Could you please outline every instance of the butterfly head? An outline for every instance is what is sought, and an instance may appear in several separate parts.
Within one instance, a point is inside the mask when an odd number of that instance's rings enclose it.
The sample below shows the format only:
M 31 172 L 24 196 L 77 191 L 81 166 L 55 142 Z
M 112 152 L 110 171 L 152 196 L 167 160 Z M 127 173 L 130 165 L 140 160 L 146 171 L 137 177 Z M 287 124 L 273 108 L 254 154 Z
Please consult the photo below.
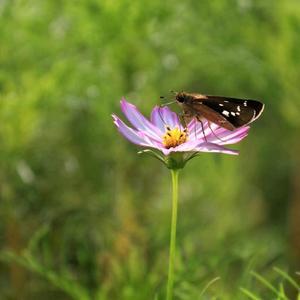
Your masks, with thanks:
M 183 92 L 178 92 L 180 93 L 176 93 L 175 98 L 177 102 L 181 103 L 185 103 L 186 101 L 186 94 Z

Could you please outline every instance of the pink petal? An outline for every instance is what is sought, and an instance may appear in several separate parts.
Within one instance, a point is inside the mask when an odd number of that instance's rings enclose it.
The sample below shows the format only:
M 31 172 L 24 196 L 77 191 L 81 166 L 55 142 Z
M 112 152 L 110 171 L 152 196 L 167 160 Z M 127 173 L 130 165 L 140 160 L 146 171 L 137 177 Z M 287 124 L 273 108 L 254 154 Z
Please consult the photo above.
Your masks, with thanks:
M 168 149 L 163 146 L 164 145 L 157 146 L 159 150 L 163 152 L 164 155 L 167 155 L 171 153 L 172 152 L 188 152 L 195 151 L 196 147 L 199 145 L 199 141 L 190 141 L 183 143 L 178 146 L 169 148 Z
M 209 142 L 221 145 L 237 143 L 247 136 L 248 132 L 250 128 L 249 126 L 242 127 L 237 129 L 233 131 L 228 130 L 213 123 L 210 123 L 210 129 L 206 120 L 203 120 L 203 129 L 200 122 L 195 119 L 190 122 L 188 126 L 189 132 L 189 138 L 193 140 L 197 140 L 201 141 L 202 139 L 205 143 L 205 138 Z M 203 132 L 204 128 L 204 134 Z
M 231 131 L 227 130 L 220 134 L 217 130 L 215 133 L 215 135 L 211 135 L 209 141 L 215 143 L 222 145 L 228 144 L 232 144 L 236 143 L 240 141 L 248 135 L 248 132 L 250 128 L 251 127 L 247 126 Z
M 200 122 L 195 118 L 193 118 L 189 123 L 187 126 L 187 127 L 189 131 L 190 132 L 194 132 L 196 130 L 202 129 L 201 126 Z M 204 129 L 208 128 L 207 127 L 207 121 L 205 120 L 203 120 Z M 199 128 L 197 127 L 200 126 Z
M 219 143 L 222 145 L 233 144 L 235 144 L 241 141 L 246 137 L 248 136 L 248 132 L 247 132 L 245 133 L 244 133 L 238 136 L 227 141 L 223 143 Z
M 163 152 L 162 153 L 166 156 L 170 154 L 172 152 L 173 152 L 172 148 L 166 149 L 167 148 L 162 148 L 159 150 Z
M 219 145 L 212 143 L 200 143 L 195 149 L 196 151 L 203 152 L 208 152 L 221 153 L 234 155 L 238 155 L 239 153 L 238 151 L 229 149 Z
M 151 121 L 155 126 L 159 128 L 162 134 L 165 132 L 165 128 L 166 124 L 165 124 L 163 119 L 162 117 L 162 113 L 160 111 L 162 108 L 158 106 L 155 106 L 151 113 Z
M 134 105 L 128 102 L 123 98 L 121 101 L 121 108 L 124 114 L 128 120 L 134 127 L 140 131 L 142 130 L 146 134 L 150 137 L 160 141 L 161 137 L 161 133 L 160 130 L 156 127 L 147 119 L 142 115 Z
M 171 148 L 173 152 L 187 152 L 196 151 L 195 149 L 199 144 L 199 140 L 190 140 L 176 147 L 172 148 Z
M 178 117 L 176 113 L 171 111 L 168 107 L 160 107 L 156 106 L 152 111 L 151 116 L 151 122 L 156 126 L 164 133 L 165 131 L 165 127 L 168 126 L 172 128 L 179 127 L 177 128 L 182 128 L 182 126 L 179 121 Z
M 145 138 L 146 137 L 137 131 L 129 127 L 121 120 L 115 115 L 112 115 L 114 122 L 118 129 L 121 134 L 130 141 L 135 144 L 142 146 L 147 146 L 154 147 L 150 140 Z
M 190 139 L 195 140 L 202 140 L 202 138 L 205 142 L 204 136 L 207 138 L 209 135 L 211 131 L 208 125 L 208 121 L 206 120 L 202 120 L 203 128 L 202 127 L 200 122 L 194 118 L 188 125 L 188 131 Z
M 212 152 L 229 154 L 236 155 L 238 154 L 238 151 L 229 149 L 217 144 L 205 142 L 193 141 L 189 141 L 187 142 L 182 144 L 176 147 L 162 150 L 163 149 L 159 149 L 166 155 L 167 155 L 172 152 Z

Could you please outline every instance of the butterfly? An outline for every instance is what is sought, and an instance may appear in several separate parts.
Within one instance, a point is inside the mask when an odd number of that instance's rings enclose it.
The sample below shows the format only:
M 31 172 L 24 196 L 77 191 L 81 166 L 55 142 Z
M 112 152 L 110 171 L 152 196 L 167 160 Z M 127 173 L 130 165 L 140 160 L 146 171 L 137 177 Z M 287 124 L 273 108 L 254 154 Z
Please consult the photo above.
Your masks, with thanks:
M 264 109 L 264 104 L 259 101 L 250 99 L 241 99 L 229 97 L 219 96 L 205 95 L 194 93 L 179 92 L 175 94 L 175 100 L 183 110 L 183 116 L 185 120 L 189 120 L 195 118 L 202 124 L 201 118 L 203 118 L 219 126 L 229 130 L 233 130 L 251 123 L 260 117 Z

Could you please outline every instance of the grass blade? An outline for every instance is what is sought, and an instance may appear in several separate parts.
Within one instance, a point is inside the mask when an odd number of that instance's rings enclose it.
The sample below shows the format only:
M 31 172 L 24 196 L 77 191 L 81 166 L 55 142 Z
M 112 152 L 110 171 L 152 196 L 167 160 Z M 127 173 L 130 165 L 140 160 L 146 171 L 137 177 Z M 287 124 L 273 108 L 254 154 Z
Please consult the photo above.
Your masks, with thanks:
M 284 295 L 283 295 L 268 281 L 263 277 L 257 273 L 253 271 L 250 273 L 259 281 L 264 285 L 270 290 L 274 292 L 279 298 L 279 299 L 288 300 L 288 298 Z
M 300 291 L 300 287 L 294 279 L 284 271 L 276 267 L 274 267 L 274 270 L 280 275 L 284 278 L 293 286 L 299 291 Z
M 243 288 L 240 288 L 241 291 L 247 296 L 251 299 L 254 300 L 262 300 L 262 299 L 258 297 L 254 294 L 248 290 Z
M 217 281 L 220 280 L 220 277 L 217 277 L 208 282 L 202 291 L 201 290 L 200 297 L 201 297 L 206 291 L 209 287 Z

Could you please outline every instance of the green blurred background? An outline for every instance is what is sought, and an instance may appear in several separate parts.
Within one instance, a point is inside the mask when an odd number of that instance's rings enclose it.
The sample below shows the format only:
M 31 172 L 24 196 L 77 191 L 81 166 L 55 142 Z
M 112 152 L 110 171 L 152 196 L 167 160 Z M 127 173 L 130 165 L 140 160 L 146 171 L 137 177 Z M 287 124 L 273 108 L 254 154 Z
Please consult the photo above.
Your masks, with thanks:
M 151 158 L 137 156 L 138 148 L 121 137 L 114 126 L 110 115 L 114 112 L 121 116 L 119 101 L 123 95 L 148 115 L 155 104 L 161 103 L 160 95 L 168 96 L 171 89 L 262 100 L 267 105 L 262 118 L 253 125 L 247 139 L 232 148 L 242 151 L 239 157 L 213 154 L 204 154 L 190 162 L 181 174 L 176 287 L 176 299 L 249 299 L 239 290 L 242 286 L 265 299 L 274 299 L 272 293 L 252 276 L 250 271 L 255 270 L 276 286 L 284 280 L 272 267 L 279 267 L 299 281 L 300 259 L 300 99 L 299 95 L 300 73 L 300 1 L 282 0 L 144 1 L 114 0 L 0 0 L 0 7 L 0 259 L 0 299 L 55 299 L 136 300 L 163 299 L 166 281 L 171 201 L 170 174 L 164 166 Z M 201 292 L 208 282 L 218 276 L 222 277 L 201 296 Z M 295 291 L 287 286 L 291 300 Z

